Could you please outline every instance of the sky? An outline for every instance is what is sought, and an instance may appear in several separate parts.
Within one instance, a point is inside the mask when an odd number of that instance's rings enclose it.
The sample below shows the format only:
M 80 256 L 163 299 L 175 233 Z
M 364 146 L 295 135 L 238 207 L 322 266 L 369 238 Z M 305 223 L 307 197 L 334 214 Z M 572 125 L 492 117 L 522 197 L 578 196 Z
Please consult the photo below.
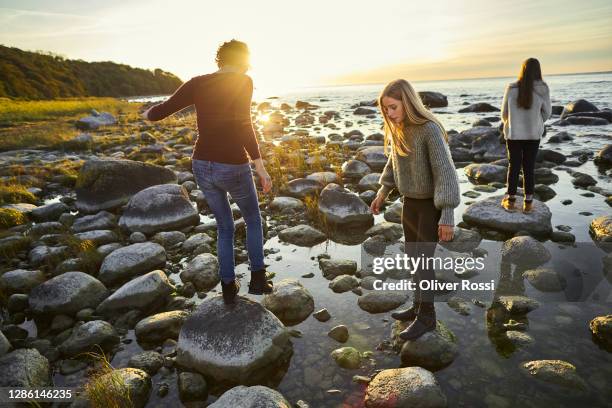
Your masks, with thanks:
M 233 38 L 247 42 L 251 50 L 251 74 L 257 86 L 272 90 L 281 90 L 288 87 L 362 83 L 383 83 L 401 77 L 412 81 L 509 76 L 517 75 L 521 62 L 530 56 L 540 60 L 544 74 L 607 71 L 612 70 L 612 0 L 584 0 L 578 3 L 572 0 L 519 0 L 511 2 L 498 0 L 429 0 L 425 1 L 389 0 L 382 2 L 355 0 L 266 1 L 246 0 L 219 1 L 99 0 L 78 1 L 58 0 L 0 0 L 0 44 L 32 51 L 42 50 L 85 61 L 114 61 L 148 69 L 159 68 L 174 73 L 184 80 L 216 70 L 214 55 L 219 44 Z

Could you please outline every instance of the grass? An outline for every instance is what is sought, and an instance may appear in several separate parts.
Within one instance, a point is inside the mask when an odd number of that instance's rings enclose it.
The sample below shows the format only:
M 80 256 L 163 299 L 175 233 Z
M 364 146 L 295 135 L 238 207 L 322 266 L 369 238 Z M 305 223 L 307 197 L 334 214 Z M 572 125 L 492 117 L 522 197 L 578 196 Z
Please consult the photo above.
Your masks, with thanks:
M 25 203 L 36 204 L 38 200 L 31 192 L 29 192 L 25 186 L 21 184 L 0 184 L 0 205 L 19 203 Z
M 104 352 L 100 349 L 100 353 L 92 352 L 84 353 L 85 356 L 94 360 L 98 367 L 89 377 L 83 388 L 85 398 L 89 401 L 94 408 L 124 408 L 133 406 L 130 396 L 130 389 L 118 371 L 113 368 Z
M 32 101 L 12 100 L 5 98 L 0 98 L 0 151 L 4 151 L 16 149 L 31 149 L 60 148 L 67 142 L 82 132 L 76 129 L 74 125 L 75 120 L 90 113 L 92 109 L 109 112 L 117 117 L 119 128 L 128 121 L 136 118 L 141 105 L 112 98 L 83 98 L 61 99 L 42 101 Z
M 123 110 L 131 110 L 131 103 L 113 98 L 95 98 L 76 98 L 36 101 L 13 100 L 6 98 L 0 98 L 0 126 L 6 126 L 21 122 L 34 122 L 51 120 L 60 118 L 71 117 L 78 115 L 89 114 L 92 109 L 99 111 L 107 111 L 113 114 L 116 114 Z

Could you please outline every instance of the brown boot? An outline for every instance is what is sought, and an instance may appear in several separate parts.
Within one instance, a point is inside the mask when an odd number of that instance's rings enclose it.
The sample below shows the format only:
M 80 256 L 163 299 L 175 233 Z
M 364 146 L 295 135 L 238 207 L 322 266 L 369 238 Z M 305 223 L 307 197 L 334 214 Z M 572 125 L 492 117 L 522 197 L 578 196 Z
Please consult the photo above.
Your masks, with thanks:
M 524 213 L 528 213 L 532 212 L 533 208 L 533 200 L 524 200 L 523 203 L 523 211 Z
M 229 283 L 225 283 L 221 279 L 221 284 L 224 302 L 226 304 L 231 304 L 235 303 L 235 298 L 238 293 L 240 288 L 240 284 L 238 280 L 239 279 L 235 279 Z
M 516 210 L 515 204 L 516 200 L 517 199 L 513 196 L 505 196 L 501 202 L 501 205 L 506 211 L 511 212 L 515 212 Z
M 406 341 L 411 340 L 415 340 L 427 332 L 435 330 L 436 326 L 436 317 L 434 303 L 432 302 L 421 302 L 416 319 L 404 330 L 398 335 L 401 339 Z
M 248 293 L 257 295 L 268 294 L 273 291 L 273 286 L 271 282 L 266 280 L 266 270 L 265 269 L 258 271 L 251 271 L 251 280 L 249 284 L 249 288 Z

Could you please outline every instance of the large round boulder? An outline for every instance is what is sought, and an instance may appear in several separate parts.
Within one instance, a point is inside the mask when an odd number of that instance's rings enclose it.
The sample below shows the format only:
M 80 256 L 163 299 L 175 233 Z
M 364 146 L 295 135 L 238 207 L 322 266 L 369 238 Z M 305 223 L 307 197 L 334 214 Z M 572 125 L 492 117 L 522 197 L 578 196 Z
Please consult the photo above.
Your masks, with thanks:
M 452 363 L 458 354 L 458 347 L 456 338 L 452 331 L 445 326 L 441 321 L 437 321 L 436 329 L 428 332 L 414 340 L 408 341 L 404 341 L 399 337 L 399 333 L 408 327 L 411 322 L 406 322 L 396 321 L 393 326 L 392 331 L 392 335 L 394 343 L 401 348 L 400 354 L 403 365 L 418 366 L 431 370 L 438 370 L 447 366 Z
M 66 272 L 51 279 L 33 288 L 28 299 L 30 308 L 34 313 L 41 314 L 75 314 L 82 309 L 87 308 L 96 308 L 108 295 L 108 291 L 104 284 L 95 278 L 83 272 Z
M 59 347 L 59 351 L 65 356 L 71 357 L 76 356 L 82 353 L 91 352 L 97 352 L 101 349 L 105 351 L 109 351 L 120 342 L 120 338 L 115 329 L 111 324 L 103 320 L 92 320 L 84 323 L 73 329 L 71 335 Z
M 174 287 L 164 272 L 160 270 L 156 270 L 134 279 L 123 285 L 96 307 L 96 312 L 104 316 L 110 316 L 118 313 L 136 309 L 142 311 L 149 311 L 154 310 L 165 304 L 169 295 L 175 289 Z
M 200 373 L 209 378 L 214 378 L 216 382 L 240 384 L 258 384 L 266 381 L 272 372 L 287 363 L 293 352 L 288 331 L 278 318 L 259 303 L 243 297 L 238 297 L 235 304 L 230 307 L 225 305 L 221 296 L 215 296 L 204 300 L 183 324 L 179 335 L 176 361 L 178 365 Z
M 283 323 L 292 325 L 300 322 L 307 318 L 314 310 L 314 299 L 308 290 L 298 281 L 294 279 L 284 279 L 274 285 L 272 293 L 265 295 L 261 303 L 265 307 L 277 316 Z
M 510 262 L 516 265 L 529 266 L 538 266 L 545 263 L 551 259 L 551 255 L 548 249 L 541 243 L 531 236 L 518 236 L 505 241 L 501 249 L 501 254 L 504 261 Z
M 75 188 L 77 197 L 76 206 L 80 212 L 89 213 L 95 213 L 101 210 L 114 209 L 126 204 L 133 195 L 142 190 L 151 186 L 168 183 L 176 183 L 177 179 L 175 174 L 172 170 L 156 165 L 136 161 L 124 160 L 104 160 L 87 160 L 81 168 L 76 183 Z
M 610 245 L 612 242 L 612 215 L 605 215 L 594 219 L 592 221 L 589 228 L 589 231 L 593 239 L 597 242 L 606 243 L 609 250 Z
M 359 196 L 336 184 L 332 183 L 326 186 L 321 193 L 318 203 L 318 208 L 320 213 L 329 224 L 346 227 L 363 227 L 368 228 L 373 225 L 374 219 L 369 207 Z
M 208 408 L 290 408 L 292 405 L 277 391 L 267 387 L 259 385 L 249 387 L 240 385 L 230 389 L 223 394 L 213 403 Z
M 477 184 L 486 184 L 492 182 L 505 182 L 507 173 L 507 168 L 502 166 L 491 164 L 470 164 L 464 168 L 464 171 L 470 180 Z
M 571 114 L 581 113 L 588 112 L 595 112 L 599 110 L 595 105 L 591 103 L 584 99 L 578 99 L 569 103 L 564 107 L 561 115 L 561 119 L 563 119 L 567 116 Z
M 420 367 L 405 367 L 407 368 L 387 369 L 382 371 L 377 374 L 367 386 L 365 397 L 365 406 L 368 408 L 386 408 L 407 407 L 430 408 L 443 408 L 447 406 L 447 400 L 440 387 L 434 375 L 429 371 Z
M 420 91 L 418 93 L 424 105 L 429 108 L 435 108 L 444 107 L 448 106 L 447 96 L 443 95 L 442 93 L 430 91 Z
M 612 165 L 612 144 L 609 144 L 603 148 L 599 151 L 598 151 L 593 160 L 598 166 L 607 167 L 611 167 Z
M 47 387 L 51 386 L 50 366 L 47 358 L 41 355 L 37 349 L 30 349 L 20 348 L 0 357 L 0 387 L 29 387 L 35 388 L 38 387 Z
M 191 282 L 198 291 L 207 291 L 215 287 L 220 282 L 219 269 L 219 264 L 217 259 L 214 255 L 207 253 L 198 255 L 188 262 L 179 276 L 183 283 Z
M 321 243 L 327 239 L 326 235 L 322 232 L 306 224 L 301 224 L 296 226 L 284 229 L 278 234 L 280 240 L 299 246 L 312 246 Z
M 382 171 L 387 162 L 387 157 L 384 153 L 384 146 L 371 146 L 360 149 L 357 153 L 356 159 L 366 163 L 373 171 L 378 172 Z
M 197 225 L 199 221 L 199 215 L 197 210 L 191 203 L 187 190 L 178 184 L 164 184 L 149 187 L 135 194 L 130 200 L 119 221 L 121 227 L 132 232 L 141 232 L 145 234 L 153 234 L 160 231 L 171 231 Z
M 525 231 L 538 236 L 548 236 L 552 231 L 551 219 L 552 215 L 548 207 L 543 203 L 537 200 L 533 200 L 533 211 L 529 213 L 525 213 L 518 211 L 511 213 L 504 210 L 500 204 L 503 196 L 495 196 L 477 202 L 472 204 L 466 208 L 463 214 L 463 220 L 471 225 L 513 234 L 519 231 Z M 517 197 L 516 206 L 522 206 L 522 199 Z
M 166 252 L 163 246 L 156 243 L 145 242 L 143 243 L 137 243 L 117 249 L 105 257 L 99 271 L 98 278 L 107 285 L 113 285 L 122 283 L 133 277 L 150 271 L 160 267 L 164 267 L 166 262 Z

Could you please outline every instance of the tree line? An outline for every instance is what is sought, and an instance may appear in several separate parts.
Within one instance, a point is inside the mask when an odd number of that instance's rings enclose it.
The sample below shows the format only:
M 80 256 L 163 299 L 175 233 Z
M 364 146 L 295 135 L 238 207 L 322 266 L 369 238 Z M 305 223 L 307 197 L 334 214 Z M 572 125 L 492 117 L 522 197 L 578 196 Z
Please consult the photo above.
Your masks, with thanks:
M 152 71 L 112 62 L 86 62 L 82 60 L 72 60 L 50 53 L 24 51 L 17 48 L 0 45 L 0 97 L 31 99 L 47 99 L 90 96 L 109 97 L 122 97 L 167 94 L 173 93 L 183 82 L 171 73 L 158 69 Z

